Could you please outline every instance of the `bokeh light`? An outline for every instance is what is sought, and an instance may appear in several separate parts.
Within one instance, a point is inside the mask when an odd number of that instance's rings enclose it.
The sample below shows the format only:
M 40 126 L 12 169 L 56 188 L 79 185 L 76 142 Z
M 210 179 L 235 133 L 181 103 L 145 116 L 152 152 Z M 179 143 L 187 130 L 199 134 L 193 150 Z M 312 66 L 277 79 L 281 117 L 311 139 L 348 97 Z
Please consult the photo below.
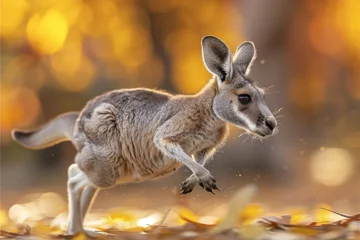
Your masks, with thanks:
M 27 27 L 27 33 L 29 42 L 34 49 L 40 54 L 52 54 L 56 52 L 61 49 L 67 36 L 68 30 L 68 24 L 63 14 L 59 10 L 51 9 L 42 14 L 37 14 L 32 17 L 29 21 Z
M 20 224 L 26 222 L 27 224 L 34 225 L 36 221 L 44 219 L 50 217 L 55 217 L 57 216 L 67 209 L 66 203 L 63 198 L 59 195 L 55 193 L 51 192 L 46 193 L 39 195 L 41 196 L 35 195 L 28 195 L 23 197 L 23 201 L 14 205 L 10 207 L 8 214 L 9 215 L 9 219 L 15 223 Z
M 27 12 L 30 5 L 28 1 L 26 0 L 20 0 L 16 1 L 2 1 L 1 4 L 3 11 L 1 11 L 1 17 L 0 26 L 1 36 L 6 37 L 10 37 L 19 30 L 23 22 Z
M 354 173 L 354 160 L 348 151 L 344 149 L 336 148 L 322 148 L 314 153 L 311 159 L 310 165 L 310 169 L 311 175 L 316 182 L 328 186 L 333 187 L 340 186 L 346 183 Z
M 35 92 L 30 89 L 24 88 L 17 88 L 1 87 L 1 98 L 0 102 L 2 114 L 1 117 L 1 134 L 4 135 L 9 136 L 10 134 L 8 130 L 14 128 L 26 126 L 33 124 L 37 119 L 41 112 L 41 104 Z
M 147 217 L 139 219 L 137 222 L 137 225 L 141 227 L 143 227 L 145 228 L 155 224 L 160 221 L 161 221 L 162 215 L 157 213 L 153 214 Z
M 360 19 L 360 2 L 356 0 L 346 0 L 344 1 L 336 1 L 336 5 L 334 7 L 335 10 L 336 8 L 334 21 L 337 29 L 346 42 L 350 45 L 348 49 L 357 49 L 355 50 L 349 51 L 356 56 L 358 60 L 360 57 L 360 48 L 359 44 L 360 40 L 360 27 L 359 23 Z M 335 12 L 331 11 L 333 15 L 333 13 Z
M 37 203 L 37 207 L 41 213 L 48 217 L 54 217 L 56 216 L 63 211 L 67 210 L 67 205 L 60 195 L 52 192 L 48 192 L 41 195 Z

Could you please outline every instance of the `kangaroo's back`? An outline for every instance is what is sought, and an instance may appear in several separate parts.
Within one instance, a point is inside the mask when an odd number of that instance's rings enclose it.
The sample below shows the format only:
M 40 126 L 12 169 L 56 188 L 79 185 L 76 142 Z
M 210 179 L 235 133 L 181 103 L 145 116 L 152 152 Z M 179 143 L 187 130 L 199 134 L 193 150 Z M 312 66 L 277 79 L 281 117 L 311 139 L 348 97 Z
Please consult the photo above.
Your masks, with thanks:
M 100 119 L 109 120 L 109 115 L 113 115 L 117 126 L 119 129 L 133 131 L 137 134 L 142 134 L 137 130 L 146 130 L 156 129 L 157 125 L 157 122 L 166 117 L 161 111 L 171 98 L 171 94 L 165 92 L 140 88 L 136 89 L 127 89 L 112 91 L 104 94 L 90 101 L 83 110 L 80 115 L 78 127 L 84 127 L 91 117 L 94 121 L 98 118 L 98 122 L 102 120 Z M 108 111 L 102 112 L 105 109 L 111 109 Z M 99 114 L 95 118 L 94 114 Z

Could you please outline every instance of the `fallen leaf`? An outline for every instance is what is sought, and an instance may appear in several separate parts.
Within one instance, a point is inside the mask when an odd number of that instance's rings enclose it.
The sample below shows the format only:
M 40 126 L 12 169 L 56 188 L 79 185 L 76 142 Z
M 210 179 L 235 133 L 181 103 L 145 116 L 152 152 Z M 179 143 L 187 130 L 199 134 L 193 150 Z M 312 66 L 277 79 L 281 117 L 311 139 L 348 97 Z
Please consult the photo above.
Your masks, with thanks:
M 228 210 L 227 213 L 222 221 L 212 229 L 210 231 L 211 234 L 215 234 L 220 232 L 231 228 L 234 227 L 239 217 L 240 212 L 241 212 L 252 199 L 257 191 L 257 187 L 254 185 L 250 184 L 236 191 L 235 193 L 229 202 L 228 206 Z

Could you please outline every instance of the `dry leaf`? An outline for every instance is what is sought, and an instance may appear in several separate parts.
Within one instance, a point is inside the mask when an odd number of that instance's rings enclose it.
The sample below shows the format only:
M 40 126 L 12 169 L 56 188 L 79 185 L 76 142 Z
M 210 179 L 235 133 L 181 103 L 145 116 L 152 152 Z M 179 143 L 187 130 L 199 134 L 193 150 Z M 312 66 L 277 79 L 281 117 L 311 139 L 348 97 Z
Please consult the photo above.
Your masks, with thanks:
M 256 186 L 251 184 L 244 187 L 235 192 L 228 205 L 228 209 L 227 213 L 222 221 L 222 222 L 212 229 L 210 231 L 211 234 L 215 234 L 220 232 L 231 228 L 234 227 L 238 219 L 240 213 L 251 200 L 255 194 L 257 190 Z

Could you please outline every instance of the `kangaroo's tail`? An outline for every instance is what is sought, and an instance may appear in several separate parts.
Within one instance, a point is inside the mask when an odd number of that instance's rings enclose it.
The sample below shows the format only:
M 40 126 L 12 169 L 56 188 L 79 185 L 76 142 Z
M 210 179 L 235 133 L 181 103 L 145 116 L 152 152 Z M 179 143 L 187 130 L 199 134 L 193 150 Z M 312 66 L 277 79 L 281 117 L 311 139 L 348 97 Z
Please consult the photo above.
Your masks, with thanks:
M 15 129 L 12 130 L 12 138 L 17 142 L 23 146 L 30 149 L 41 149 L 49 147 L 64 141 L 72 140 L 73 136 L 73 130 L 75 122 L 79 115 L 79 112 L 70 112 L 58 116 L 37 129 L 30 131 Z

